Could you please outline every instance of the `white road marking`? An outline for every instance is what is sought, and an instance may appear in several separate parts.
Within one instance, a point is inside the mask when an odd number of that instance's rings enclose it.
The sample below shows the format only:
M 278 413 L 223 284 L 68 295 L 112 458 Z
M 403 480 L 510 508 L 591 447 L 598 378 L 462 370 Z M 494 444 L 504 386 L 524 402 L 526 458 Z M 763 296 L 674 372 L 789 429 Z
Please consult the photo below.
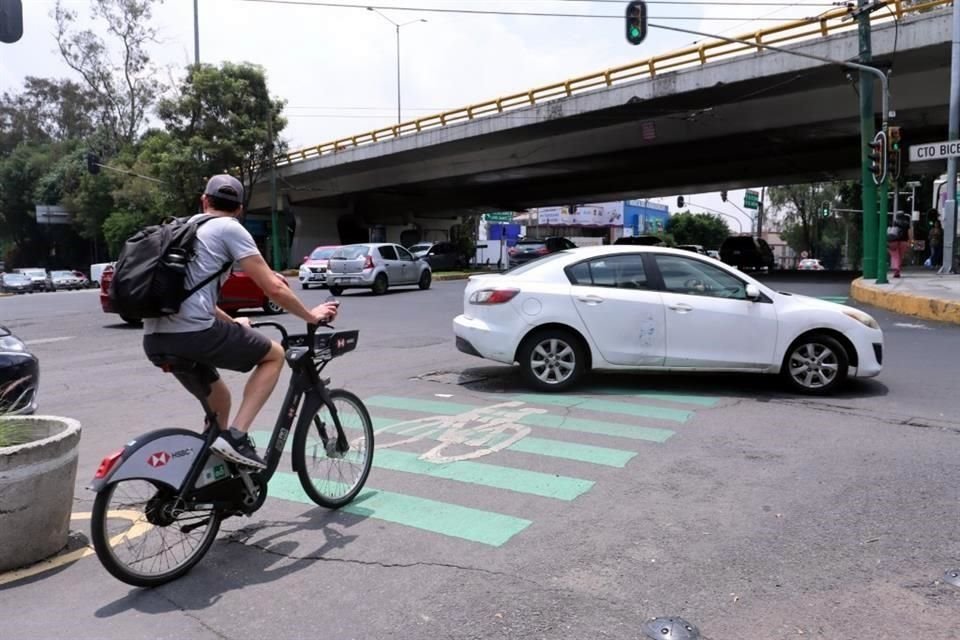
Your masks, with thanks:
M 448 394 L 438 393 L 433 394 L 437 397 L 445 398 L 449 398 L 453 397 L 453 394 Z
M 29 340 L 23 341 L 27 345 L 34 345 L 52 343 L 66 341 L 74 338 L 74 336 L 63 336 L 61 337 L 46 338 L 42 339 Z
M 918 329 L 931 330 L 931 328 L 923 324 L 909 323 L 898 322 L 893 324 L 894 326 L 904 328 Z

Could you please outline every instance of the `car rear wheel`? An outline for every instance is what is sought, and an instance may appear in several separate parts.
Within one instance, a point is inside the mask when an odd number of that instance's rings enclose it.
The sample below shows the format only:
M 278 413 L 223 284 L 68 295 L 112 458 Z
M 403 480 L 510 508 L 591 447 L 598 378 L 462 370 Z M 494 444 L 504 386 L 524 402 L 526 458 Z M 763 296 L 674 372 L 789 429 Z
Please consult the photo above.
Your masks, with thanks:
M 387 276 L 383 273 L 379 273 L 375 278 L 372 288 L 372 292 L 376 295 L 381 295 L 387 292 L 389 285 Z
M 420 290 L 426 290 L 430 288 L 432 280 L 432 276 L 430 270 L 425 270 L 421 275 L 418 284 Z
M 340 296 L 343 292 L 343 288 L 339 286 L 330 286 L 329 289 L 331 295 L 336 297 Z
M 269 299 L 267 299 L 263 306 L 263 309 L 265 313 L 274 315 L 283 313 L 284 309 L 280 305 L 273 301 Z
M 129 318 L 121 315 L 121 319 L 126 323 L 132 326 L 138 326 L 142 325 L 142 320 L 134 318 Z
M 812 333 L 799 339 L 792 345 L 784 359 L 781 372 L 784 378 L 792 389 L 801 393 L 821 395 L 830 394 L 843 384 L 847 377 L 849 357 L 845 349 L 834 337 L 821 333 Z
M 524 379 L 533 388 L 544 391 L 561 391 L 572 387 L 588 369 L 586 354 L 582 341 L 574 334 L 567 330 L 557 328 L 537 331 L 525 340 L 519 350 L 518 357 Z

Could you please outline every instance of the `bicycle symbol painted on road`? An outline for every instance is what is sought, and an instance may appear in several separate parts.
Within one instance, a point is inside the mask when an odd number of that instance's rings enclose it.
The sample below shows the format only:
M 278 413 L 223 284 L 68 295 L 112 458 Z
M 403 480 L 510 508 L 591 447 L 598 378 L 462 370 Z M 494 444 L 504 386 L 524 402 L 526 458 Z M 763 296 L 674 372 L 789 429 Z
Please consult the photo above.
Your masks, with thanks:
M 394 424 L 379 430 L 377 434 L 388 433 L 406 437 L 382 444 L 378 437 L 377 448 L 388 448 L 424 440 L 438 440 L 439 444 L 419 456 L 421 460 L 438 464 L 479 458 L 507 448 L 528 435 L 532 430 L 518 422 L 530 414 L 545 414 L 547 410 L 526 407 L 524 402 L 509 401 L 450 416 L 430 416 Z M 460 452 L 452 453 L 453 448 Z

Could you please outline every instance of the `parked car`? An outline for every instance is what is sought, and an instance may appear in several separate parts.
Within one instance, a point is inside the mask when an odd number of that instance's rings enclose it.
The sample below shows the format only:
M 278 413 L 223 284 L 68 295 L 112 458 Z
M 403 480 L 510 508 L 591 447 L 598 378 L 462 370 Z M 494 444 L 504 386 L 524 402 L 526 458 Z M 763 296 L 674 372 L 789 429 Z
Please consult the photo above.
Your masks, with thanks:
M 302 289 L 307 290 L 313 285 L 323 286 L 326 285 L 328 262 L 329 258 L 339 246 L 318 246 L 309 255 L 304 257 L 304 260 L 299 269 L 298 278 L 301 284 Z
M 14 271 L 24 275 L 31 279 L 34 291 L 52 291 L 53 288 L 50 276 L 46 270 L 41 268 L 21 268 Z
M 76 272 L 65 270 L 56 270 L 50 272 L 51 287 L 53 291 L 64 289 L 70 290 L 83 288 L 83 282 L 76 276 Z
M 705 251 L 707 256 L 715 259 L 720 260 L 720 256 L 719 251 L 710 249 L 712 250 L 710 250 Z
M 71 271 L 79 281 L 82 288 L 90 288 L 94 285 L 84 272 L 77 270 Z
M 109 266 L 111 267 L 115 264 L 112 262 L 106 262 L 102 263 L 90 264 L 90 280 L 95 286 L 99 287 L 101 284 L 101 275 L 105 268 Z
M 689 244 L 676 245 L 677 249 L 683 250 L 702 255 L 707 255 L 707 253 L 701 245 Z
M 641 246 L 666 246 L 666 242 L 660 237 L 652 235 L 640 235 L 636 236 L 628 236 L 619 238 L 613 243 L 616 245 Z
M 654 247 L 599 246 L 559 252 L 506 273 L 470 276 L 466 285 L 463 312 L 452 323 L 458 350 L 505 364 L 519 363 L 524 379 L 537 390 L 558 391 L 574 386 L 588 370 L 727 371 L 779 374 L 795 391 L 819 394 L 835 392 L 849 376 L 872 377 L 882 370 L 883 334 L 874 318 L 858 309 L 800 295 L 777 292 L 736 269 L 710 259 L 674 249 Z
M 808 270 L 821 271 L 826 269 L 822 264 L 819 259 L 811 259 L 803 259 L 799 262 L 798 266 L 798 270 Z
M 6 327 L 0 325 L 0 414 L 33 414 L 37 408 L 37 395 L 39 380 L 39 366 L 38 359 L 28 349 L 24 342 L 11 333 Z
M 416 258 L 421 258 L 425 256 L 430 249 L 436 243 L 430 242 L 421 242 L 408 247 L 408 251 Z
M 428 263 L 433 271 L 439 271 L 461 269 L 467 266 L 468 259 L 462 252 L 459 246 L 451 242 L 436 242 L 429 246 L 427 250 L 421 255 L 413 254 L 416 258 L 424 260 Z
M 567 238 L 561 237 L 550 237 L 543 239 L 521 239 L 512 247 L 508 251 L 508 261 L 511 268 L 535 259 L 563 250 L 575 248 L 575 244 Z
M 276 314 L 283 313 L 283 309 L 273 301 L 269 300 L 256 283 L 241 269 L 235 267 L 221 288 L 220 297 L 217 304 L 223 311 L 231 315 L 245 309 L 258 308 L 269 314 Z M 101 272 L 100 301 L 102 310 L 106 313 L 115 313 L 109 295 L 110 284 L 113 277 L 114 267 L 110 264 Z M 132 325 L 138 325 L 142 322 L 138 319 L 121 316 L 122 321 Z M 275 276 L 288 286 L 286 278 L 281 274 L 275 272 Z
M 719 250 L 722 262 L 743 269 L 773 269 L 775 265 L 775 259 L 771 249 L 765 240 L 747 236 L 729 236 L 722 244 Z
M 400 245 L 389 243 L 366 243 L 343 246 L 337 249 L 329 259 L 328 275 L 328 287 L 331 293 L 336 296 L 341 294 L 343 290 L 353 288 L 368 288 L 378 295 L 385 293 L 391 286 L 417 285 L 422 291 L 430 288 L 432 280 L 432 269 L 426 261 L 415 259 L 411 253 Z
M 26 275 L 18 273 L 4 273 L 0 279 L 0 286 L 3 292 L 10 293 L 33 293 L 33 281 Z

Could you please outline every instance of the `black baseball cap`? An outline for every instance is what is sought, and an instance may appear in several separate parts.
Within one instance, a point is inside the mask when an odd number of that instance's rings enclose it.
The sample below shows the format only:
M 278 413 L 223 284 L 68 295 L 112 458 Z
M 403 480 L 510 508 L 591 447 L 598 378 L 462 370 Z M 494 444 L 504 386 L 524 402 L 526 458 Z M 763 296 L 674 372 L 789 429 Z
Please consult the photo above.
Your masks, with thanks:
M 242 205 L 244 197 L 244 190 L 242 185 L 239 180 L 227 174 L 220 174 L 212 177 L 208 181 L 204 191 L 205 195 L 216 197 Z

